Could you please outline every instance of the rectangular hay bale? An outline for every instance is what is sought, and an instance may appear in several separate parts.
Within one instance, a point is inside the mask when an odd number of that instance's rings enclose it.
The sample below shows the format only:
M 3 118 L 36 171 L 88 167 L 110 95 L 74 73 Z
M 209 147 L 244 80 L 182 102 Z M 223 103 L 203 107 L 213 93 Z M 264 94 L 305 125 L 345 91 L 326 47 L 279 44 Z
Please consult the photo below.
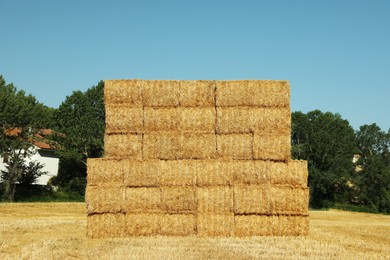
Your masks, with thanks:
M 253 138 L 253 159 L 267 160 L 282 161 L 286 162 L 290 160 L 291 154 L 291 139 L 290 134 L 281 134 L 283 135 L 275 134 L 255 134 Z
M 196 163 L 197 185 L 201 187 L 206 186 L 229 186 L 233 185 L 233 168 L 234 162 L 230 160 L 223 161 L 217 160 L 197 160 Z
M 215 237 L 222 236 L 226 237 L 234 235 L 235 225 L 235 218 L 233 213 L 229 214 L 198 214 L 197 221 L 197 227 L 198 235 L 202 237 Z
M 222 135 L 216 135 L 217 141 L 217 148 L 219 158 L 242 159 L 253 159 L 253 134 L 224 134 Z
M 267 133 L 290 134 L 291 128 L 291 113 L 289 108 L 272 108 L 250 107 L 223 107 L 221 108 L 217 108 L 217 133 L 223 134 L 242 133 Z
M 106 126 L 105 127 L 105 134 L 124 133 L 129 133 L 142 132 L 144 127 L 143 124 L 143 107 L 130 107 L 122 105 L 116 105 L 106 104 L 105 117 Z
M 179 84 L 180 81 L 170 80 L 145 80 L 141 83 L 143 83 L 143 103 L 145 107 L 175 107 L 179 106 L 180 89 Z
M 104 85 L 104 98 L 105 104 L 123 104 L 130 107 L 142 107 L 142 87 L 143 81 L 139 80 L 105 80 Z
M 216 213 L 220 214 L 225 213 L 233 213 L 233 188 L 231 187 L 218 186 L 212 187 L 197 187 L 197 191 L 198 213 Z
M 130 160 L 123 160 L 123 164 L 124 178 L 123 182 L 125 187 L 159 187 L 161 184 L 161 175 L 160 164 L 159 160 L 150 160 L 142 161 L 134 160 L 128 159 Z
M 185 134 L 174 132 L 155 132 L 153 133 L 148 133 L 144 135 L 144 157 L 147 159 L 162 159 L 166 160 L 181 159 L 202 159 L 215 158 L 216 154 L 216 150 L 215 148 L 216 142 L 214 134 Z
M 125 227 L 124 231 L 127 236 L 151 236 L 159 234 L 161 229 L 161 214 L 155 214 L 140 213 L 136 214 L 125 214 Z
M 234 183 L 239 184 L 267 185 L 265 184 L 280 185 L 303 188 L 307 187 L 308 172 L 307 161 L 291 160 L 286 163 L 281 162 L 255 160 L 253 161 L 234 161 L 233 166 L 234 170 Z
M 140 188 L 125 188 L 125 201 L 123 209 L 126 213 L 157 213 L 161 212 L 162 194 L 161 189 L 153 187 L 147 188 L 142 187 Z
M 217 106 L 223 106 L 227 107 L 236 106 L 248 106 L 271 107 L 289 107 L 290 103 L 290 90 L 288 81 L 280 80 L 236 80 L 232 81 L 217 81 L 216 86 Z
M 89 186 L 89 184 L 86 188 L 86 199 L 87 211 L 89 214 L 96 213 L 114 213 L 121 212 L 123 208 L 125 201 L 125 192 L 123 187 L 118 185 L 109 185 Z
M 295 236 L 308 235 L 309 231 L 309 216 L 287 216 L 279 215 L 281 216 L 273 215 L 275 216 L 259 215 L 235 215 L 235 235 L 240 237 L 253 236 Z
M 165 214 L 161 215 L 161 228 L 160 235 L 180 236 L 184 236 L 195 235 L 196 233 L 196 216 L 193 214 Z
M 90 238 L 106 238 L 125 237 L 125 215 L 120 213 L 115 214 L 109 213 L 104 214 L 93 214 L 87 216 L 87 236 Z
M 104 138 L 105 148 L 105 158 L 123 158 L 142 159 L 143 147 L 143 134 L 118 134 L 108 135 L 106 134 Z
M 163 108 L 146 107 L 144 111 L 144 124 L 145 132 L 160 131 L 160 132 L 167 131 L 185 132 L 198 133 L 215 133 L 215 121 L 216 117 L 214 108 L 192 107 L 188 107 L 184 108 L 180 107 L 170 108 L 165 107 Z
M 215 107 L 215 85 L 214 81 L 192 80 L 184 80 L 180 82 L 180 98 L 179 103 L 180 101 L 180 106 L 185 107 Z
M 168 161 L 161 160 L 159 163 L 159 169 L 161 172 L 161 186 L 196 186 L 196 160 L 166 160 Z
M 308 188 L 294 188 L 286 186 L 255 185 L 234 185 L 234 213 L 239 214 L 286 214 L 297 215 L 308 214 Z
M 87 158 L 87 181 L 88 185 L 93 185 L 91 186 L 103 184 L 114 185 L 122 185 L 124 180 L 124 172 L 123 161 L 114 159 L 96 158 Z
M 162 187 L 162 201 L 161 206 L 163 211 L 167 213 L 192 213 L 196 212 L 197 208 L 197 204 L 196 187 Z

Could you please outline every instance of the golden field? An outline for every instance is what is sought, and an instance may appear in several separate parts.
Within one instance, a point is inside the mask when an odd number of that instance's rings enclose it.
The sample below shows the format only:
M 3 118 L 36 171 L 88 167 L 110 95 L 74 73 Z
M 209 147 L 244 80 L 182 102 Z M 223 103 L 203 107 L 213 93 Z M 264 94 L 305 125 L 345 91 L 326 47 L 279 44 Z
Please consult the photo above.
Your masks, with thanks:
M 239 238 L 208 238 L 186 237 L 141 237 L 110 239 L 90 239 L 86 237 L 86 207 L 84 203 L 19 203 L 9 204 L 0 204 L 0 259 L 294 259 L 298 258 L 321 259 L 335 258 L 340 259 L 357 259 L 390 258 L 390 216 L 338 211 L 334 210 L 326 211 L 310 211 L 310 234 L 306 237 L 261 237 Z

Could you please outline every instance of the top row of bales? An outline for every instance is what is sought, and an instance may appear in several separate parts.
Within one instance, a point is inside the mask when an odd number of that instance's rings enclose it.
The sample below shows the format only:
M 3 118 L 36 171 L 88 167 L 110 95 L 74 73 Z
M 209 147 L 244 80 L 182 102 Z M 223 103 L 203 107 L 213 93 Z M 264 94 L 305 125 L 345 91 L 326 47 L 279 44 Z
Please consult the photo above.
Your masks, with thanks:
M 253 107 L 290 107 L 290 90 L 288 81 L 274 80 L 247 80 L 225 81 L 205 81 L 199 80 L 193 81 L 189 80 L 185 81 L 171 80 L 107 80 L 105 83 L 105 92 L 104 96 L 106 105 L 115 104 L 121 104 L 130 107 L 230 107 L 242 106 Z

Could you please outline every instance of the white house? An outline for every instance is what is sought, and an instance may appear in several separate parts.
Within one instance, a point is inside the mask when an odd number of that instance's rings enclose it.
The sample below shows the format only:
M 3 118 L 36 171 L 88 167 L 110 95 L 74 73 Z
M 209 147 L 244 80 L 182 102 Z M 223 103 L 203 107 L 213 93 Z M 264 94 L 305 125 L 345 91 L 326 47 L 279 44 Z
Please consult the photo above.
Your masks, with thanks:
M 44 165 L 41 171 L 47 172 L 47 174 L 40 176 L 35 184 L 43 185 L 47 185 L 49 179 L 54 176 L 58 175 L 59 162 L 59 158 L 56 156 L 54 147 L 51 146 L 45 137 L 46 136 L 51 134 L 53 132 L 49 129 L 43 129 L 35 136 L 39 138 L 32 141 L 34 153 L 30 158 L 26 158 L 26 162 L 33 161 L 37 161 Z M 3 157 L 0 155 L 0 171 L 6 169 L 6 163 Z

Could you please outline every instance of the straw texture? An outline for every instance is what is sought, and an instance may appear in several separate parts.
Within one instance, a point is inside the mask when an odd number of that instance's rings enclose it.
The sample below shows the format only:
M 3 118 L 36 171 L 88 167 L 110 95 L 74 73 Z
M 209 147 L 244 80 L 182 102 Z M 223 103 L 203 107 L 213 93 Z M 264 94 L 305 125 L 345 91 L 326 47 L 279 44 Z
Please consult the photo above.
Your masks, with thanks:
M 236 161 L 232 163 L 234 170 L 234 184 L 256 184 L 263 185 L 268 184 L 275 185 L 279 185 L 304 188 L 307 187 L 307 180 L 308 176 L 307 161 L 293 160 L 286 162 L 288 163 L 268 161 L 261 161 L 258 160 L 254 161 Z
M 193 214 L 165 214 L 161 216 L 161 230 L 160 234 L 162 235 L 185 236 L 191 235 L 195 235 L 196 233 L 196 227 L 197 225 L 196 220 L 196 216 Z
M 164 186 L 196 186 L 196 161 L 192 160 L 181 160 L 167 161 L 161 160 L 159 168 L 162 175 L 161 184 Z
M 125 188 L 125 196 L 124 211 L 128 213 L 156 213 L 161 212 L 162 193 L 160 188 Z
M 307 235 L 309 231 L 309 220 L 308 216 L 281 216 L 277 215 L 273 216 L 261 215 L 242 215 L 240 216 L 235 216 L 235 235 L 238 236 L 295 236 Z
M 123 161 L 119 160 L 112 160 L 100 158 L 92 158 L 94 159 L 89 158 L 87 161 L 87 183 L 92 186 L 97 185 L 103 184 L 110 185 L 122 185 L 124 180 L 124 172 Z
M 179 81 L 168 80 L 164 81 L 154 80 L 148 81 L 143 81 L 143 102 L 144 106 L 149 107 L 175 107 L 179 106 L 180 89 L 179 85 Z
M 181 159 L 201 159 L 216 158 L 216 147 L 215 149 L 216 139 L 214 134 L 181 134 L 173 132 L 155 132 L 155 133 L 144 134 L 144 149 L 143 153 L 145 158 L 150 159 L 162 159 L 166 160 Z
M 164 187 L 160 190 L 162 190 L 162 201 L 161 205 L 164 212 L 171 213 L 195 213 L 197 209 L 197 204 L 196 187 Z
M 130 107 L 142 107 L 142 101 L 143 103 L 142 94 L 142 89 L 143 81 L 137 80 L 106 80 L 104 83 L 104 97 L 106 108 L 107 110 L 107 105 L 112 104 L 123 104 Z
M 106 134 L 104 139 L 105 145 L 105 158 L 125 158 L 142 159 L 143 139 L 143 134 L 130 134 L 108 135 Z
M 259 185 L 234 185 L 234 212 L 237 214 L 263 214 L 267 215 L 276 214 L 284 214 L 297 215 L 308 214 L 308 188 L 296 188 L 281 186 Z
M 159 187 L 161 184 L 161 174 L 160 161 L 158 160 L 141 161 L 135 160 L 123 159 L 121 164 L 123 165 L 124 179 L 124 186 L 129 187 Z
M 212 81 L 180 81 L 180 87 L 179 85 L 180 91 L 180 106 L 187 107 L 215 107 L 215 98 L 216 92 L 215 83 Z
M 131 236 L 150 236 L 155 235 L 160 233 L 161 227 L 161 214 L 150 214 L 140 213 L 138 214 L 126 214 L 125 217 L 125 234 Z
M 210 160 L 196 160 L 197 186 L 201 187 L 206 186 L 233 186 L 234 170 L 234 164 L 236 163 L 231 160 L 230 161 Z
M 230 236 L 234 235 L 235 225 L 235 218 L 233 213 L 227 214 L 205 214 L 201 213 L 203 214 L 198 214 L 197 223 L 197 230 L 199 236 L 207 237 Z
M 288 134 L 278 135 L 280 134 L 264 134 L 260 135 L 256 134 L 253 137 L 253 155 L 254 159 L 267 160 L 283 161 L 285 162 L 289 160 L 291 156 L 291 146 L 290 135 Z
M 128 106 L 113 104 L 115 105 L 107 104 L 105 112 L 106 114 L 106 126 L 105 130 L 106 134 L 121 133 L 134 133 L 143 131 L 143 122 L 144 118 L 143 114 L 144 112 L 142 107 L 128 107 Z
M 121 212 L 125 201 L 125 197 L 124 188 L 120 186 L 108 185 L 102 185 L 98 186 L 87 186 L 86 191 L 86 195 L 87 213 L 114 213 Z
M 217 135 L 217 148 L 219 158 L 242 159 L 253 159 L 253 134 L 227 134 L 225 135 Z
M 197 193 L 198 213 L 233 213 L 233 187 L 216 186 L 214 187 L 202 187 L 197 189 Z
M 290 93 L 289 82 L 287 81 L 264 80 L 258 81 L 241 80 L 239 81 L 226 81 L 216 82 L 217 96 L 217 106 L 231 107 L 240 106 L 276 107 L 289 107 L 290 103 Z
M 251 107 L 217 107 L 217 132 L 222 134 L 235 133 L 268 133 L 289 134 L 291 130 L 291 114 L 289 108 L 273 108 Z
M 87 233 L 88 237 L 93 238 L 109 238 L 122 237 L 126 235 L 125 230 L 125 215 L 121 213 L 116 214 L 91 214 L 87 216 Z

